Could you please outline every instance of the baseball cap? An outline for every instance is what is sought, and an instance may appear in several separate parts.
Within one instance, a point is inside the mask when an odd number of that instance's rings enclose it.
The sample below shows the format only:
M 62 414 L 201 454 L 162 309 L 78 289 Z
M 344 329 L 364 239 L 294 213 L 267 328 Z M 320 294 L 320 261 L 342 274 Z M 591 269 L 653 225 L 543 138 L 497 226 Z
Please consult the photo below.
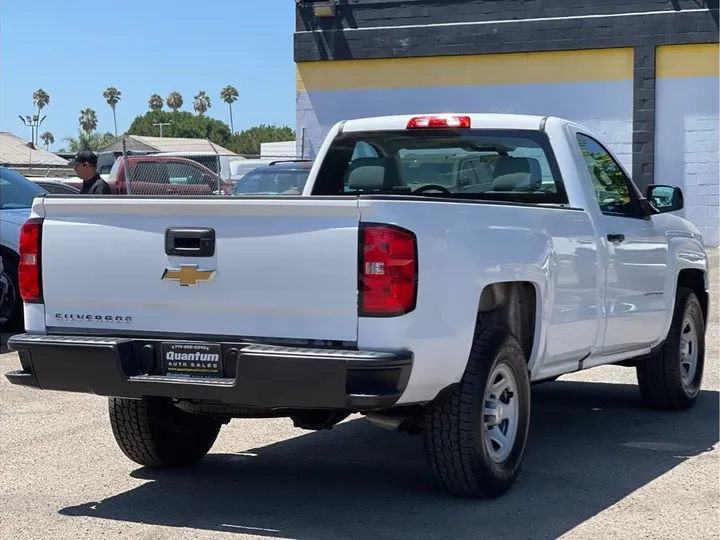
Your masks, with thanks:
M 81 151 L 76 154 L 73 164 L 89 163 L 94 166 L 97 166 L 98 158 L 94 152 L 85 150 L 87 151 Z

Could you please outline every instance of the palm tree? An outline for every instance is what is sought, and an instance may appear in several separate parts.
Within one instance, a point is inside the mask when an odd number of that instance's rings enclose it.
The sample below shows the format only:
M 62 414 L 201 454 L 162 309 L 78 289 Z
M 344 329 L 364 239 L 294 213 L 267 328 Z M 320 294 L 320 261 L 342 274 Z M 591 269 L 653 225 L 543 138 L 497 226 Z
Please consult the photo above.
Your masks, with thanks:
M 199 114 L 197 115 L 203 116 L 211 106 L 210 98 L 205 91 L 200 91 L 194 98 L 193 109 Z
M 93 109 L 89 108 L 85 108 L 80 112 L 80 116 L 78 120 L 82 130 L 89 134 L 94 131 L 97 127 L 98 123 L 97 114 Z
M 49 150 L 49 146 L 55 142 L 54 136 L 51 132 L 47 131 L 45 131 L 40 137 L 43 141 L 46 146 L 46 149 Z
M 40 117 L 42 109 L 50 103 L 50 95 L 46 91 L 42 89 L 37 89 L 33 94 L 33 101 L 34 105 L 37 109 L 38 113 L 38 117 Z M 37 139 L 32 143 L 37 144 Z M 37 132 L 35 135 L 37 136 Z
M 235 133 L 234 129 L 233 120 L 233 114 L 232 105 L 238 98 L 239 94 L 236 88 L 229 85 L 222 89 L 220 96 L 222 100 L 229 105 L 230 113 L 230 121 L 231 133 Z
M 111 86 L 104 91 L 103 96 L 108 104 L 111 108 L 113 113 L 114 129 L 115 135 L 117 138 L 116 106 L 121 99 L 122 93 L 116 88 Z
M 172 91 L 168 96 L 166 100 L 167 105 L 175 112 L 181 108 L 182 108 L 184 101 L 182 95 L 176 91 Z
M 148 102 L 149 108 L 154 111 L 156 110 L 160 110 L 163 108 L 164 104 L 163 98 L 159 95 L 155 93 L 156 94 L 152 94 Z

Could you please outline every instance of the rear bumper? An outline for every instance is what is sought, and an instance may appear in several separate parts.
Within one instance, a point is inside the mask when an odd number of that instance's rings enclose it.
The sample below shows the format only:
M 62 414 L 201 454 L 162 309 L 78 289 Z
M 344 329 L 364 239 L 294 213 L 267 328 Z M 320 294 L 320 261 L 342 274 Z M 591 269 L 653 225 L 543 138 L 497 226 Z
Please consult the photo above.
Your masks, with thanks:
M 360 411 L 384 409 L 393 406 L 405 390 L 412 369 L 413 355 L 410 351 L 384 352 L 273 346 L 250 343 L 222 343 L 222 353 L 226 369 L 225 378 L 197 379 L 159 374 L 158 359 L 161 340 L 80 336 L 42 336 L 22 334 L 9 338 L 8 347 L 19 352 L 22 369 L 5 374 L 12 384 L 48 390 L 84 393 L 115 397 L 136 398 L 158 396 L 192 400 L 209 400 L 226 404 L 269 409 L 300 408 L 323 409 L 342 409 Z

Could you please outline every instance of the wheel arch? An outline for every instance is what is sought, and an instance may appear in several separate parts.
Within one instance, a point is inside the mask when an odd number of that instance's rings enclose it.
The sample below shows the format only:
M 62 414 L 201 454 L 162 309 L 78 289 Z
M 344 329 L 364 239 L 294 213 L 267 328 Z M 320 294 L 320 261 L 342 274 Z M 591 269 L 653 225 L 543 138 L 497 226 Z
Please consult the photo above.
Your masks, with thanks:
M 686 287 L 692 290 L 698 298 L 702 309 L 703 319 L 706 327 L 707 325 L 709 310 L 709 297 L 708 292 L 705 287 L 706 279 L 706 274 L 703 270 L 692 268 L 686 268 L 679 271 L 677 279 L 675 295 L 680 287 Z
M 534 362 L 540 342 L 540 322 L 542 318 L 540 311 L 542 304 L 541 289 L 536 283 L 529 281 L 509 281 L 489 284 L 484 287 L 480 295 L 477 312 L 477 324 L 483 325 L 501 322 L 507 325 L 511 332 L 518 340 L 524 352 L 528 365 Z
M 0 245 L 0 254 L 2 257 L 6 257 L 6 256 L 15 260 L 15 262 L 19 262 L 20 257 L 18 253 L 16 252 L 11 248 L 5 245 Z

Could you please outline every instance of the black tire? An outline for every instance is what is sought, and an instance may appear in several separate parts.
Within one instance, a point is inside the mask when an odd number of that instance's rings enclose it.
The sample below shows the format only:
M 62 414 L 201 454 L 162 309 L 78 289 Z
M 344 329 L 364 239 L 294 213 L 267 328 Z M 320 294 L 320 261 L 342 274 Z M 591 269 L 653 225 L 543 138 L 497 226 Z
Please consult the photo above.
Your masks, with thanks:
M 476 328 L 474 339 L 466 369 L 460 383 L 450 394 L 427 406 L 423 419 L 423 435 L 426 453 L 435 481 L 440 488 L 456 496 L 475 498 L 492 498 L 500 496 L 509 490 L 519 474 L 524 458 L 530 422 L 531 391 L 526 359 L 519 343 L 503 324 Z M 507 371 L 513 375 L 517 392 L 512 398 L 517 400 L 516 430 L 513 442 L 508 445 L 509 452 L 505 458 L 493 460 L 485 441 L 485 421 L 491 417 L 485 415 L 485 394 L 489 376 L 499 369 Z
M 701 305 L 696 295 L 690 288 L 678 287 L 671 326 L 662 349 L 655 355 L 640 362 L 636 367 L 637 380 L 643 400 L 649 408 L 668 410 L 685 410 L 692 406 L 698 398 L 703 377 L 705 348 L 705 328 Z M 695 343 L 692 352 L 696 354 L 695 372 L 684 374 L 682 351 L 684 341 L 682 337 L 683 332 L 688 330 L 688 323 L 694 326 Z
M 3 271 L 9 282 L 9 286 L 13 289 L 7 293 L 12 295 L 12 305 L 9 311 L 6 322 L 0 321 L 3 331 L 10 332 L 22 331 L 24 327 L 23 303 L 20 294 L 18 279 L 18 261 L 14 257 L 2 252 L 3 264 Z
M 119 398 L 109 398 L 109 413 L 113 434 L 122 452 L 131 460 L 141 465 L 154 468 L 178 468 L 193 465 L 207 454 L 216 440 L 222 423 L 216 418 L 188 413 L 174 406 L 170 400 L 162 398 L 145 398 L 138 400 Z

